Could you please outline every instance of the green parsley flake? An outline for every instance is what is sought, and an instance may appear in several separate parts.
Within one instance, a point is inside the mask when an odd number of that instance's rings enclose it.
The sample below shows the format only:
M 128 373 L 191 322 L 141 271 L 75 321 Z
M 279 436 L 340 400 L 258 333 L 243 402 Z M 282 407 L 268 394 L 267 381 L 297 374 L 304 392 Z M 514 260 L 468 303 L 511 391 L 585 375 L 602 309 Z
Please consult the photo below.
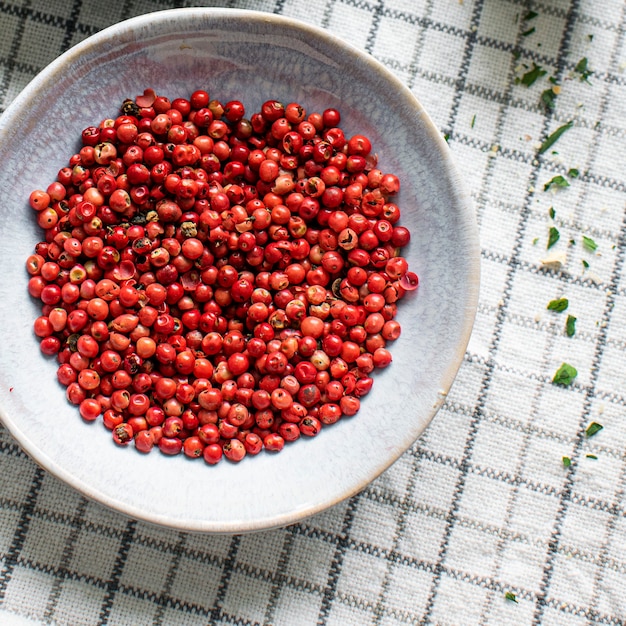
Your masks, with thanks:
M 596 242 L 591 238 L 583 235 L 582 239 L 583 241 L 583 246 L 588 250 L 592 252 L 596 251 L 598 246 Z
M 535 83 L 538 79 L 546 75 L 547 71 L 540 66 L 533 62 L 533 67 L 521 76 L 516 79 L 516 84 L 521 84 L 529 87 Z
M 537 237 L 536 237 L 532 240 L 532 244 L 533 246 L 535 245 L 539 242 L 539 238 Z
M 584 268 L 587 269 L 589 268 L 589 263 L 585 260 L 583 258 L 582 263 Z
M 578 373 L 576 369 L 572 366 L 566 363 L 562 363 L 554 375 L 552 381 L 555 385 L 556 384 L 564 386 L 569 386 L 573 381 L 576 377 Z
M 553 133 L 546 138 L 546 139 L 541 145 L 539 149 L 539 153 L 542 154 L 548 150 L 561 136 L 565 132 L 573 127 L 574 122 L 570 120 L 570 121 L 556 129 Z
M 549 215 L 550 219 L 554 219 L 556 214 L 554 209 L 555 208 L 551 207 L 549 209 Z
M 474 128 L 475 123 L 476 119 L 476 115 L 474 114 L 471 121 L 471 128 Z
M 579 170 L 576 168 L 570 168 L 568 171 L 567 175 L 571 178 L 578 178 L 579 174 L 580 174 Z
M 594 460 L 596 460 L 599 458 L 596 455 L 592 454 L 588 454 L 587 453 L 586 458 Z
M 574 69 L 574 71 L 580 75 L 579 78 L 581 82 L 585 82 L 589 83 L 588 77 L 593 73 L 588 68 L 588 60 L 585 56 L 579 60 Z
M 517 597 L 516 596 L 513 592 L 507 591 L 505 594 L 505 598 L 506 600 L 511 602 L 518 603 Z
M 523 32 L 522 31 L 522 36 L 526 37 L 532 34 L 536 31 L 535 27 L 531 27 L 531 28 Z
M 541 101 L 547 110 L 550 111 L 554 109 L 556 97 L 554 90 L 550 88 L 542 91 L 540 98 Z
M 568 314 L 565 325 L 565 330 L 568 337 L 573 337 L 576 331 L 575 324 L 577 320 L 575 316 Z
M 569 457 L 565 456 L 562 457 L 562 462 L 564 467 L 567 468 L 571 466 L 571 460 Z
M 553 227 L 550 227 L 548 240 L 547 249 L 549 249 L 557 243 L 560 238 L 560 233 L 558 229 L 556 227 L 552 226 Z
M 550 301 L 547 306 L 547 309 L 552 311 L 561 312 L 565 311 L 568 308 L 569 302 L 567 298 L 561 298 L 555 299 Z
M 588 61 L 587 57 L 582 57 L 578 62 L 574 68 L 576 72 L 581 73 L 587 71 L 588 67 Z
M 566 178 L 561 175 L 554 176 L 554 177 L 544 185 L 544 191 L 546 191 L 553 187 L 557 188 L 561 188 L 570 187 L 569 183 Z
M 585 433 L 587 437 L 592 437 L 604 428 L 603 425 L 600 424 L 594 421 L 587 428 L 585 432 Z

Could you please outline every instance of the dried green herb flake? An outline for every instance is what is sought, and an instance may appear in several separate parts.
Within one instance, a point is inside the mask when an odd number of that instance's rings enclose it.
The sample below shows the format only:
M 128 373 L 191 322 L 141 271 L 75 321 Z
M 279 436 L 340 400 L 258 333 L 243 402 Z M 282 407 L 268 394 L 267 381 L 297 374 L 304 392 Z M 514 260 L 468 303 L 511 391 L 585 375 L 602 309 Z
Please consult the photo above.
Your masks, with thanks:
M 582 239 L 583 241 L 583 246 L 588 250 L 592 252 L 596 251 L 598 246 L 596 242 L 591 238 L 583 235 Z
M 552 311 L 561 312 L 565 311 L 569 307 L 569 302 L 567 298 L 561 298 L 555 299 L 550 301 L 547 306 L 547 309 Z
M 541 94 L 540 99 L 542 103 L 546 108 L 548 110 L 552 110 L 555 105 L 556 95 L 553 90 L 551 88 L 544 90 Z
M 549 249 L 557 243 L 560 238 L 560 233 L 558 229 L 556 227 L 552 226 L 549 230 L 547 249 Z
M 546 75 L 547 71 L 540 66 L 533 62 L 533 67 L 531 68 L 515 81 L 519 84 L 529 87 L 535 83 L 538 79 Z
M 552 380 L 553 383 L 564 386 L 569 386 L 573 381 L 576 377 L 578 373 L 576 369 L 571 365 L 567 363 L 562 363 L 562 364 L 555 373 Z
M 544 184 L 544 191 L 546 191 L 553 187 L 558 188 L 562 188 L 569 187 L 570 185 L 566 178 L 561 175 L 557 175 L 550 180 Z
M 565 330 L 566 334 L 570 337 L 574 336 L 576 331 L 575 326 L 577 319 L 575 316 L 568 314 L 565 325 Z
M 580 81 L 589 83 L 589 76 L 593 73 L 588 67 L 588 61 L 587 57 L 584 57 L 579 60 L 574 69 L 574 70 L 579 76 Z
M 553 133 L 549 135 L 541 145 L 539 149 L 539 153 L 542 154 L 546 152 L 561 136 L 564 133 L 568 130 L 573 127 L 573 121 L 570 121 L 563 125 L 557 128 Z
M 594 421 L 587 428 L 585 432 L 587 438 L 588 437 L 592 437 L 604 428 L 603 425 L 600 424 Z

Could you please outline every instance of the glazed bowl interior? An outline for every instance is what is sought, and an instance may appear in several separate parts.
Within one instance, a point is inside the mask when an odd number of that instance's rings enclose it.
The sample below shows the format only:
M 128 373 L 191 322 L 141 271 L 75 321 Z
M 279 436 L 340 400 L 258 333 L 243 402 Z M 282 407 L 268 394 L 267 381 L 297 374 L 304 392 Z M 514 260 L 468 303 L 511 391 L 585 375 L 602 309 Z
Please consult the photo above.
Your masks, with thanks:
M 224 533 L 256 531 L 295 523 L 360 491 L 408 449 L 433 418 L 454 379 L 469 340 L 477 303 L 479 251 L 474 213 L 470 201 L 439 132 L 414 96 L 379 63 L 324 31 L 284 18 L 256 12 L 197 8 L 152 13 L 116 25 L 85 40 L 48 66 L 17 98 L 0 120 L 0 237 L 0 295 L 3 301 L 0 331 L 0 411 L 3 423 L 35 462 L 88 497 L 131 517 L 182 530 Z M 339 108 L 345 134 L 363 133 L 371 139 L 382 171 L 397 173 L 403 183 L 397 202 L 413 237 L 405 252 L 411 268 L 420 276 L 420 286 L 400 303 L 398 318 L 404 332 L 390 347 L 394 363 L 374 376 L 375 381 L 358 414 L 323 429 L 317 437 L 289 444 L 278 455 L 266 452 L 237 464 L 223 462 L 214 467 L 183 457 L 166 457 L 157 451 L 147 455 L 116 446 L 101 422 L 85 423 L 65 398 L 64 389 L 56 380 L 56 360 L 43 357 L 31 328 L 41 306 L 28 296 L 24 262 L 42 236 L 28 203 L 29 192 L 47 186 L 78 148 L 81 129 L 118 114 L 122 101 L 142 93 L 148 87 L 171 98 L 188 96 L 197 88 L 224 102 L 239 98 L 252 113 L 268 98 L 300 103 L 309 111 Z

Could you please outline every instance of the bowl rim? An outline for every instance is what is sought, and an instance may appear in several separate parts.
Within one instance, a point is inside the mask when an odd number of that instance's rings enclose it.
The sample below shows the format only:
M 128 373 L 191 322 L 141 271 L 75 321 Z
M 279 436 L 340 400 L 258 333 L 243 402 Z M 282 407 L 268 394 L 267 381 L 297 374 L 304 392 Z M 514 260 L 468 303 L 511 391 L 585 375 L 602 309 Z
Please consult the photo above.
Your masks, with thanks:
M 457 375 L 470 339 L 477 311 L 480 281 L 480 252 L 477 221 L 472 201 L 463 181 L 458 173 L 450 150 L 444 138 L 413 92 L 394 74 L 372 55 L 325 29 L 291 17 L 255 10 L 212 7 L 187 7 L 154 11 L 126 19 L 109 26 L 80 41 L 51 62 L 34 77 L 14 99 L 0 117 L 0 142 L 6 133 L 11 119 L 22 106 L 63 67 L 77 59 L 92 48 L 101 48 L 114 37 L 125 36 L 132 40 L 132 31 L 158 23 L 163 23 L 183 17 L 204 16 L 234 20 L 259 21 L 289 28 L 291 33 L 298 32 L 316 38 L 365 64 L 412 102 L 423 122 L 423 131 L 446 160 L 445 169 L 454 179 L 460 203 L 463 207 L 463 224 L 471 230 L 465 237 L 473 253 L 468 259 L 473 279 L 469 285 L 465 305 L 466 314 L 455 354 L 456 358 L 450 362 L 442 376 L 438 399 L 424 419 L 424 426 L 417 437 L 422 434 L 441 407 Z M 0 420 L 20 446 L 35 463 L 70 486 L 84 496 L 128 517 L 176 530 L 209 533 L 247 533 L 282 527 L 299 522 L 355 495 L 383 473 L 407 451 L 408 446 L 388 457 L 368 478 L 342 493 L 341 497 L 306 506 L 294 512 L 259 521 L 205 522 L 182 523 L 164 515 L 145 511 L 124 501 L 114 499 L 94 489 L 78 475 L 68 471 L 32 442 L 0 404 Z

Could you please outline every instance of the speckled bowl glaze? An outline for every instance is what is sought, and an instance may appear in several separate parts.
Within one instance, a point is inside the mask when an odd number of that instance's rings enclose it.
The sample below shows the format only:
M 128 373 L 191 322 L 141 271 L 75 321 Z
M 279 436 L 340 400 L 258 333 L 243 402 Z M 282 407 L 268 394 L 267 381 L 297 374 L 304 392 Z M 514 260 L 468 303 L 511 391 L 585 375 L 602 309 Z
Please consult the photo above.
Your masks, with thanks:
M 264 13 L 218 9 L 194 8 L 152 13 L 117 24 L 83 41 L 43 70 L 16 99 L 0 120 L 0 291 L 2 318 L 0 325 L 0 409 L 2 421 L 23 448 L 41 466 L 88 497 L 131 517 L 182 530 L 221 533 L 244 533 L 292 524 L 323 510 L 362 490 L 405 452 L 428 425 L 440 407 L 462 361 L 474 320 L 479 284 L 479 247 L 473 207 L 439 132 L 412 93 L 378 62 L 328 33 L 302 23 Z M 157 451 L 147 455 L 116 446 L 101 421 L 86 424 L 65 400 L 64 388 L 56 382 L 56 360 L 43 358 L 31 327 L 41 308 L 28 296 L 24 261 L 42 237 L 27 202 L 30 190 L 47 186 L 77 149 L 81 129 L 115 115 L 122 100 L 142 93 L 147 86 L 169 97 L 186 96 L 201 87 L 220 100 L 241 99 L 251 113 L 269 98 L 302 103 L 309 112 L 338 107 L 346 134 L 363 133 L 371 137 L 382 170 L 397 173 L 403 182 L 398 201 L 403 213 L 402 222 L 413 231 L 406 253 L 412 269 L 420 275 L 420 288 L 402 301 L 398 318 L 403 328 L 402 337 L 392 345 L 393 365 L 376 375 L 374 386 L 357 415 L 323 429 L 319 436 L 289 444 L 280 454 L 262 453 L 239 464 L 223 462 L 214 467 L 180 456 L 167 458 Z

